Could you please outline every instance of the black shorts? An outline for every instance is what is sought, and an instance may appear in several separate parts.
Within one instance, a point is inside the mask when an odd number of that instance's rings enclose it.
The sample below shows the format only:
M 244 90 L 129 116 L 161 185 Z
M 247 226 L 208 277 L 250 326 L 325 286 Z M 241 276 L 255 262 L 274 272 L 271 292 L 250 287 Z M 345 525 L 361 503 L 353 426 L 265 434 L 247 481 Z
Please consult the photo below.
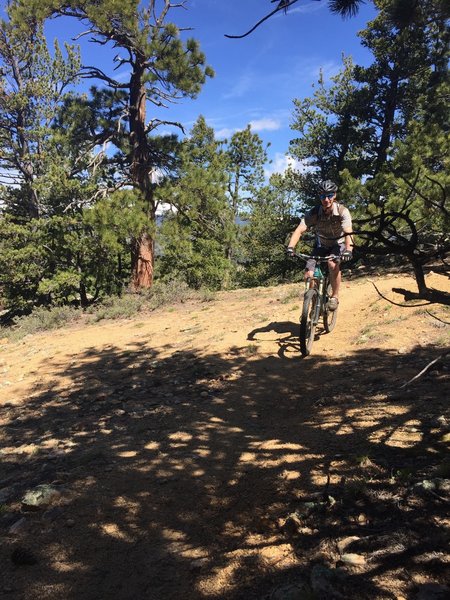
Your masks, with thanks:
M 333 255 L 340 256 L 345 249 L 345 243 L 336 243 L 330 247 L 318 246 L 314 246 L 314 247 L 311 253 L 312 255 L 321 256 L 326 256 Z M 317 261 L 313 259 L 309 259 L 306 263 L 306 271 L 314 271 Z

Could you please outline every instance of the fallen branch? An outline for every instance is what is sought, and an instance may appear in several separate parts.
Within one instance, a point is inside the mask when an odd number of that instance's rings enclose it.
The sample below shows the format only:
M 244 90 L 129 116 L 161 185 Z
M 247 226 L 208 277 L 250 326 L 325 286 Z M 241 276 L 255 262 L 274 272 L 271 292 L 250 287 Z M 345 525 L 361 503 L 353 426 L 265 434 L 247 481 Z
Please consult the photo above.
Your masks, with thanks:
M 430 311 L 426 310 L 425 312 L 430 316 L 440 322 L 447 325 L 450 325 L 450 322 L 444 320 L 431 313 Z
M 411 305 L 398 303 L 390 299 L 383 295 L 372 280 L 369 280 L 372 284 L 380 297 L 392 304 L 403 308 L 415 308 L 423 306 L 427 306 L 431 303 L 429 301 L 421 304 L 417 304 Z
M 449 504 L 449 501 L 445 498 L 438 494 L 432 490 L 427 489 L 426 492 L 427 492 L 437 499 L 447 504 Z
M 402 389 L 408 386 L 409 384 L 423 376 L 430 368 L 432 366 L 439 361 L 444 358 L 449 354 L 450 354 L 450 349 L 449 349 L 428 364 L 416 375 L 411 379 L 402 385 L 399 389 Z

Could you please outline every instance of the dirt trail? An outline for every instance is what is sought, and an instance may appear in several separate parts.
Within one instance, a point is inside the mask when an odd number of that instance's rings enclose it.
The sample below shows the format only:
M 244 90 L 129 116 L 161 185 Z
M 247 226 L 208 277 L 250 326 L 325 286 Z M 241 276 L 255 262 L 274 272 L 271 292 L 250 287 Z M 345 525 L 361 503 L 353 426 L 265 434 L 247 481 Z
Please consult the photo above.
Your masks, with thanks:
M 302 360 L 296 335 L 301 302 L 298 285 L 220 293 L 213 302 L 182 304 L 131 320 L 74 327 L 28 338 L 16 344 L 0 343 L 0 500 L 0 565 L 0 593 L 9 598 L 63 600 L 214 598 L 332 598 L 416 598 L 429 586 L 442 593 L 450 558 L 443 549 L 449 540 L 444 489 L 422 498 L 410 492 L 416 483 L 431 478 L 446 479 L 446 415 L 449 385 L 446 360 L 401 392 L 400 387 L 449 346 L 449 306 L 405 299 L 404 294 L 415 289 L 414 281 L 405 274 L 373 279 L 381 293 L 403 307 L 383 300 L 366 277 L 344 282 L 337 328 L 316 340 L 311 356 Z M 26 513 L 19 502 L 25 491 L 46 482 L 62 492 L 50 508 Z M 367 542 L 351 552 L 363 561 L 359 566 L 343 566 L 337 543 L 350 535 Z M 427 279 L 428 286 L 450 293 L 449 277 L 432 272 Z M 34 565 L 16 565 L 9 558 L 16 548 L 38 560 Z M 312 499 L 318 511 L 301 516 L 302 503 Z M 317 579 L 317 564 L 327 569 Z M 16 533 L 10 528 L 24 518 Z M 297 511 L 298 523 L 287 517 Z M 378 537 L 385 539 L 382 554 Z

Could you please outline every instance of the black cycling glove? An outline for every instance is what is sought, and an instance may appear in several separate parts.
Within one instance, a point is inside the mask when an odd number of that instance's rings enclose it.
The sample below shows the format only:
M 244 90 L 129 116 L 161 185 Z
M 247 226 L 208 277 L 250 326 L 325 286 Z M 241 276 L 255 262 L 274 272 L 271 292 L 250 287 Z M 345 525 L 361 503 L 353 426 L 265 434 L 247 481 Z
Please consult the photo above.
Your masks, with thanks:
M 353 257 L 352 251 L 348 250 L 345 250 L 341 255 L 341 259 L 345 262 L 350 261 Z

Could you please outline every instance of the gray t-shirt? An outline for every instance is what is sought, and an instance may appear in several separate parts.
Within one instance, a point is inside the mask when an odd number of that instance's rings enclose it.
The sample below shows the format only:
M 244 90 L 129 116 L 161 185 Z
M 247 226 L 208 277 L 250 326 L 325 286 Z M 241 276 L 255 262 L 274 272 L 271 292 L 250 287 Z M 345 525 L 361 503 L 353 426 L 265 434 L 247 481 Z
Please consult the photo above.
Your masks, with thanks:
M 352 222 L 350 213 L 348 209 L 334 201 L 332 211 L 328 216 L 324 212 L 322 206 L 317 207 L 307 212 L 301 222 L 309 228 L 314 226 L 320 245 L 321 246 L 330 247 L 336 244 L 342 244 L 345 240 L 345 232 L 352 233 Z

